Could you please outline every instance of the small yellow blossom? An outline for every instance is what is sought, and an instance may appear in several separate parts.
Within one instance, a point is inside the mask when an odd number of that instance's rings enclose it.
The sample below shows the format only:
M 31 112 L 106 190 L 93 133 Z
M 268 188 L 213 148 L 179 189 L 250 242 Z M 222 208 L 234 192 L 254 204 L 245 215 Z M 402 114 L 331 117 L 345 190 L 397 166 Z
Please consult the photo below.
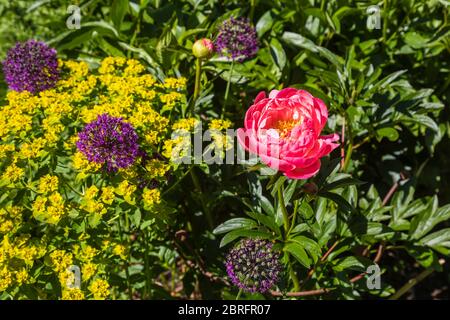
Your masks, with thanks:
M 109 285 L 107 281 L 102 279 L 97 279 L 93 281 L 89 287 L 89 291 L 93 294 L 93 298 L 96 300 L 102 300 L 106 299 L 109 295 L 110 294 L 109 289 Z
M 121 259 L 126 260 L 127 258 L 127 251 L 124 245 L 118 244 L 116 244 L 113 248 L 113 254 L 120 257 Z
M 57 176 L 53 176 L 48 174 L 40 178 L 39 183 L 39 192 L 46 194 L 47 193 L 55 191 L 58 189 L 58 181 L 59 181 Z

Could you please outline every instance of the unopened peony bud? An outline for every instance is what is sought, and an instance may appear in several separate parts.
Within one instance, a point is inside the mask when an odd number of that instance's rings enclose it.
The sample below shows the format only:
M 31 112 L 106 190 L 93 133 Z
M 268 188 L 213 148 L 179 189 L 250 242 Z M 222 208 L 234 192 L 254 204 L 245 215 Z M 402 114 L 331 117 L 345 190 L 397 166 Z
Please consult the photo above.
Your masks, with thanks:
M 202 38 L 204 39 L 197 40 L 194 44 L 192 48 L 193 55 L 197 58 L 201 59 L 205 59 L 210 57 L 214 51 L 214 47 L 213 43 L 210 39 Z

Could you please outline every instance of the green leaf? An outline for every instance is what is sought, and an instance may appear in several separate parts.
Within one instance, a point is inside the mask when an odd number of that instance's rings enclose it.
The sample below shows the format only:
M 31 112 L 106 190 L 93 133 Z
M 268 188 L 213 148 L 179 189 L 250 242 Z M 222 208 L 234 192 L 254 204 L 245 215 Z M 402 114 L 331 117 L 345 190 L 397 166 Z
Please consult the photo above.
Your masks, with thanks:
M 366 271 L 368 266 L 372 265 L 374 263 L 370 260 L 362 257 L 349 256 L 338 260 L 334 263 L 333 270 L 337 272 L 340 272 L 346 270 L 352 270 L 362 272 Z
M 308 253 L 311 257 L 315 264 L 317 262 L 319 257 L 321 254 L 321 249 L 317 242 L 305 236 L 300 235 L 294 237 L 288 240 L 298 244 L 304 248 Z
M 334 181 L 322 187 L 321 191 L 326 192 L 324 191 L 328 191 L 336 189 L 341 188 L 352 185 L 358 185 L 365 184 L 365 182 L 359 180 L 351 177 L 347 177 L 336 181 Z
M 304 37 L 299 34 L 291 32 L 284 32 L 282 36 L 282 40 L 289 44 L 309 50 L 316 53 L 318 52 L 317 47 L 314 42 Z
M 382 128 L 377 130 L 376 133 L 378 142 L 379 141 L 381 141 L 383 137 L 385 137 L 389 139 L 390 141 L 394 141 L 398 140 L 399 136 L 399 134 L 397 130 L 393 128 L 389 127 L 385 127 L 387 128 Z
M 440 230 L 430 234 L 426 236 L 420 240 L 420 243 L 426 246 L 433 247 L 446 247 L 450 248 L 450 228 L 446 228 L 441 230 Z
M 251 229 L 256 227 L 257 223 L 253 220 L 246 218 L 233 218 L 221 224 L 213 230 L 213 234 L 217 234 L 215 235 L 226 233 L 233 230 L 238 229 Z
M 341 196 L 335 193 L 329 192 L 319 192 L 318 195 L 329 199 L 336 203 L 338 205 L 339 209 L 345 212 L 356 212 L 355 208 L 346 200 Z
M 255 238 L 266 239 L 270 239 L 273 237 L 270 233 L 262 231 L 257 230 L 253 230 L 237 229 L 239 230 L 234 230 L 226 234 L 222 239 L 219 247 L 223 247 L 236 239 L 240 237 Z
M 259 198 L 260 204 L 262 209 L 269 215 L 273 216 L 275 213 L 275 212 L 274 208 L 269 200 L 265 197 L 261 195 Z
M 127 0 L 113 0 L 113 2 L 111 8 L 111 19 L 118 31 L 119 31 L 124 17 L 128 10 L 128 5 L 129 1 Z
M 437 197 L 435 196 L 432 204 L 430 204 L 429 209 L 425 210 L 420 214 L 415 216 L 412 221 L 411 224 L 410 234 L 413 239 L 420 239 L 430 231 L 434 228 L 433 227 L 439 223 L 450 219 L 450 203 L 438 209 L 437 208 Z
M 268 31 L 272 28 L 273 23 L 273 19 L 271 13 L 271 11 L 269 10 L 261 16 L 261 17 L 258 21 L 255 28 L 258 36 L 260 38 Z
M 272 38 L 270 42 L 270 52 L 273 59 L 279 70 L 282 71 L 284 68 L 286 64 L 286 54 L 281 44 L 276 38 Z
M 311 219 L 314 215 L 314 211 L 307 201 L 306 200 L 302 200 L 298 208 L 300 215 L 306 220 L 307 220 Z
M 278 235 L 282 235 L 280 229 L 276 223 L 274 218 L 273 216 L 269 216 L 256 212 L 246 212 L 247 214 L 258 222 L 262 224 L 267 227 L 273 231 Z
M 284 251 L 288 252 L 288 253 L 292 254 L 293 257 L 304 266 L 304 267 L 309 268 L 311 264 L 311 261 L 303 247 L 300 244 L 296 243 L 289 243 L 284 246 Z

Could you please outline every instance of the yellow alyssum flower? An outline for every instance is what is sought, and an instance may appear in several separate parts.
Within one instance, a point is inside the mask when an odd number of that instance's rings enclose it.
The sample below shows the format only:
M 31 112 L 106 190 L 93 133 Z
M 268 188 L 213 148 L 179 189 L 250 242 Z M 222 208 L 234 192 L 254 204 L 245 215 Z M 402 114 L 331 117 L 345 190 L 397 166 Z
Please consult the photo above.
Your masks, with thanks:
M 171 92 L 169 93 L 160 95 L 159 99 L 160 97 L 161 102 L 165 104 L 165 107 L 169 108 L 169 109 L 173 107 L 177 101 L 180 101 L 183 96 L 181 93 L 175 92 Z
M 108 204 L 112 204 L 115 198 L 114 187 L 108 186 L 107 187 L 103 187 L 102 190 L 101 199 L 103 203 Z
M 16 165 L 15 162 L 7 167 L 2 176 L 2 179 L 4 179 L 11 182 L 15 182 L 19 180 L 24 174 L 24 170 Z
M 57 176 L 53 176 L 49 174 L 46 175 L 40 178 L 39 183 L 39 192 L 46 194 L 57 190 L 59 181 Z
M 186 87 L 187 79 L 183 77 L 179 77 L 181 78 L 168 78 L 164 79 L 164 83 L 163 86 L 164 88 L 175 89 L 183 89 Z
M 0 211 L 0 234 L 4 234 L 15 231 L 16 230 L 21 226 L 22 220 L 22 213 L 23 209 L 19 207 L 15 206 L 8 206 L 10 207 L 1 208 Z
M 113 251 L 113 254 L 120 257 L 121 259 L 126 260 L 127 258 L 127 251 L 125 246 L 121 244 L 116 244 L 113 248 L 112 253 Z
M 93 294 L 93 298 L 96 300 L 103 300 L 107 298 L 110 294 L 109 289 L 109 285 L 107 281 L 102 279 L 97 279 L 93 281 L 89 287 L 89 291 Z
M 90 200 L 94 199 L 97 195 L 99 191 L 99 190 L 95 185 L 91 185 L 86 191 L 84 195 L 84 200 Z
M 7 153 L 10 152 L 15 151 L 15 148 L 14 144 L 2 144 L 4 145 L 0 145 L 0 159 L 1 159 L 7 156 Z
M 172 125 L 172 129 L 175 130 L 185 130 L 190 132 L 194 130 L 195 128 L 200 122 L 198 119 L 194 118 L 184 118 L 186 119 L 181 119 L 177 121 Z
M 88 262 L 82 266 L 82 273 L 83 281 L 87 281 L 96 274 L 98 267 L 97 265 L 91 262 Z
M 129 203 L 133 203 L 134 201 L 132 198 L 133 194 L 137 188 L 137 187 L 131 184 L 126 180 L 125 180 L 121 182 L 115 189 L 116 194 L 123 196 L 124 199 Z
M 20 158 L 25 159 L 32 159 L 37 157 L 41 151 L 45 146 L 47 142 L 46 139 L 40 137 L 33 140 L 29 143 L 27 142 L 22 144 L 20 149 L 19 156 Z
M 50 255 L 50 259 L 53 265 L 53 269 L 58 273 L 64 273 L 67 271 L 68 267 L 72 265 L 73 263 L 73 257 L 72 253 L 69 253 L 64 250 L 60 250 L 58 249 L 53 251 Z
M 149 208 L 150 208 L 156 204 L 158 204 L 161 202 L 161 198 L 160 191 L 157 189 L 149 189 L 145 188 L 142 195 L 142 199 L 143 201 L 144 207 Z
M 80 290 L 82 289 L 74 288 L 66 288 L 62 291 L 62 295 L 61 299 L 64 300 L 84 300 L 85 298 L 84 293 Z
M 0 292 L 2 292 L 9 288 L 13 283 L 13 274 L 5 267 L 4 266 L 1 270 L 0 268 Z
M 137 60 L 133 59 L 128 59 L 126 65 L 127 65 L 125 69 L 124 70 L 124 75 L 127 76 L 132 76 L 137 75 L 144 71 L 145 69 L 143 65 Z
M 164 143 L 162 155 L 167 158 L 174 162 L 179 160 L 189 155 L 190 149 L 190 142 L 191 144 L 190 136 L 179 136 L 175 138 L 164 141 Z
M 121 67 L 127 62 L 126 58 L 120 57 L 107 57 L 102 60 L 101 65 L 97 71 L 101 74 L 110 74 L 115 72 L 116 70 L 116 65 L 117 67 Z
M 92 162 L 89 162 L 82 153 L 77 151 L 73 156 L 72 159 L 72 164 L 74 168 L 75 169 L 84 173 L 89 172 L 97 171 L 101 168 L 101 164 L 96 163 Z
M 89 67 L 87 63 L 83 61 L 72 61 L 74 60 L 63 61 L 61 60 L 60 65 L 61 63 L 61 66 L 69 68 L 70 70 L 71 77 L 76 78 L 82 78 L 86 76 L 89 72 Z
M 65 212 L 64 204 L 64 200 L 59 192 L 54 192 L 47 197 L 38 196 L 32 206 L 33 212 L 33 216 L 39 221 L 45 222 L 51 224 L 55 224 L 59 222 Z
M 220 130 L 225 130 L 231 127 L 232 126 L 232 122 L 228 120 L 218 119 L 212 119 L 209 124 L 209 129 L 217 130 L 222 131 Z
M 170 170 L 170 165 L 167 164 L 163 161 L 156 159 L 150 159 L 145 165 L 145 169 L 146 169 L 149 176 L 153 178 L 160 178 L 164 177 L 166 173 Z

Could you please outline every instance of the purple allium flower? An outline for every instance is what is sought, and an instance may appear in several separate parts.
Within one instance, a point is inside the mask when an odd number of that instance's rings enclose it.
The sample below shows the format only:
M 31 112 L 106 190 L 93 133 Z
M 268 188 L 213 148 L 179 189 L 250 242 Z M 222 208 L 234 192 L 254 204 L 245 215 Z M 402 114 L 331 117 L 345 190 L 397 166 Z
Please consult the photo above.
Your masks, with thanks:
M 258 41 L 255 29 L 246 18 L 240 18 L 236 19 L 232 17 L 223 22 L 219 28 L 218 36 L 215 42 L 215 46 L 218 53 L 223 56 L 227 56 L 234 60 L 243 61 L 248 58 L 255 56 L 258 50 Z
M 245 291 L 253 293 L 256 292 L 264 292 L 268 290 L 277 282 L 282 269 L 279 259 L 280 257 L 279 253 L 273 250 L 273 245 L 269 240 L 253 239 L 244 239 L 239 243 L 237 247 L 233 248 L 228 255 L 226 261 L 226 267 L 228 275 L 234 285 Z
M 25 42 L 19 42 L 12 48 L 8 51 L 7 56 L 3 64 L 3 70 L 6 81 L 10 89 L 17 91 L 28 91 L 34 94 L 41 91 L 54 87 L 59 78 L 59 74 L 57 54 L 56 50 L 48 46 L 43 42 L 33 40 L 29 40 Z
M 106 165 L 108 171 L 115 171 L 119 168 L 125 168 L 131 166 L 137 157 L 143 154 L 139 149 L 138 140 L 138 136 L 132 126 L 121 119 L 104 114 L 98 116 L 97 120 L 87 124 L 83 130 L 78 135 L 79 139 L 77 143 L 77 147 L 87 158 L 90 161 Z

